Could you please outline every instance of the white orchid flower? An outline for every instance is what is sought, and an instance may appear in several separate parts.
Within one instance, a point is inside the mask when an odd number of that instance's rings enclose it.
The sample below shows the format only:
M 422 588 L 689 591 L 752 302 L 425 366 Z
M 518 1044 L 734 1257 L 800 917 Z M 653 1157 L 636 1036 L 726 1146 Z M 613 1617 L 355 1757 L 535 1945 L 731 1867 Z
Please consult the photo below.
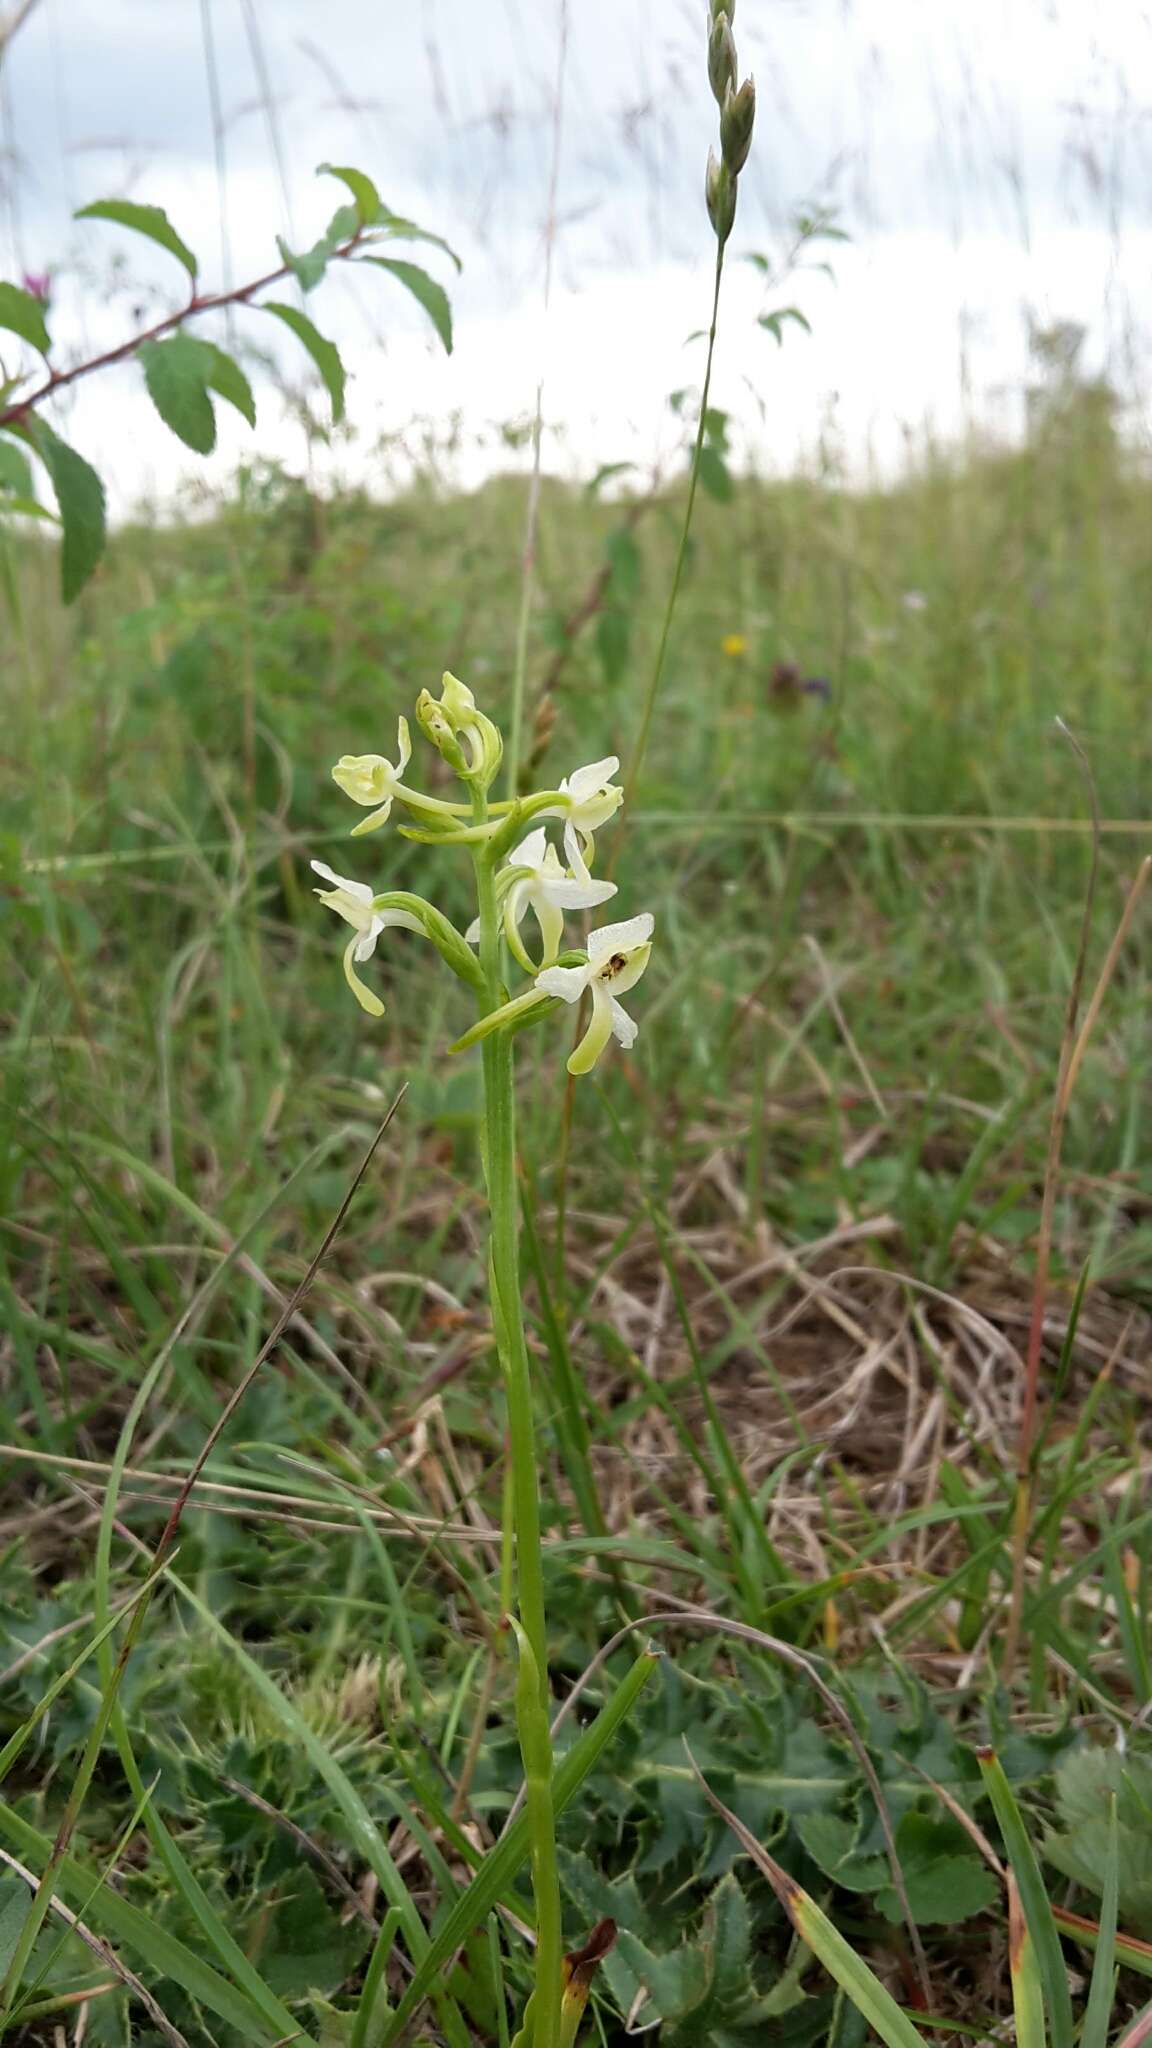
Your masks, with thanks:
M 567 825 L 564 838 L 571 871 L 566 871 L 555 848 L 549 843 L 544 826 L 533 831 L 511 852 L 506 873 L 518 868 L 530 870 L 511 882 L 504 897 L 503 922 L 509 947 L 526 972 L 536 974 L 536 964 L 528 956 L 519 937 L 519 926 L 530 907 L 540 928 L 543 964 L 554 961 L 561 947 L 565 911 L 596 907 L 615 895 L 617 884 L 592 879 L 574 831 Z M 480 924 L 477 918 L 466 933 L 467 942 L 476 944 L 480 936 Z
M 341 757 L 332 770 L 333 779 L 354 802 L 366 807 L 377 806 L 372 815 L 353 828 L 352 836 L 360 836 L 377 829 L 389 819 L 395 795 L 401 786 L 403 774 L 411 758 L 411 741 L 407 720 L 401 716 L 398 722 L 398 759 L 395 766 L 378 754 Z
M 541 811 L 538 815 L 564 817 L 581 836 L 586 854 L 592 850 L 592 835 L 612 817 L 624 800 L 624 790 L 609 781 L 619 767 L 619 757 L 612 756 L 586 766 L 560 781 L 558 793 L 565 803 Z
M 345 977 L 360 1006 L 374 1018 L 384 1015 L 384 1005 L 355 973 L 354 963 L 362 963 L 373 954 L 379 936 L 385 929 L 397 927 L 424 933 L 424 927 L 418 918 L 408 911 L 392 908 L 378 909 L 371 889 L 366 884 L 340 876 L 322 862 L 311 861 L 311 869 L 334 886 L 330 890 L 315 889 L 319 898 L 353 928 L 353 935 L 345 950 L 343 962 Z
M 627 1050 L 635 1041 L 639 1028 L 617 999 L 617 994 L 626 992 L 638 983 L 650 959 L 654 919 L 646 912 L 632 919 L 600 928 L 589 935 L 587 964 L 575 967 L 548 967 L 535 977 L 536 991 L 576 1004 L 586 989 L 592 993 L 592 1015 L 588 1030 L 567 1061 L 568 1071 L 576 1076 L 590 1072 L 612 1036 Z

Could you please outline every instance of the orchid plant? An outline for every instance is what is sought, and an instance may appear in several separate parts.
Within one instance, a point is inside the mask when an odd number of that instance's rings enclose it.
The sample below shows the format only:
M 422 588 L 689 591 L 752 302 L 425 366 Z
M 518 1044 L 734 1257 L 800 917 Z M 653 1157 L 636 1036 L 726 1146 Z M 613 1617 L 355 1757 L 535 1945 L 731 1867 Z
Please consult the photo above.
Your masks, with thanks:
M 399 719 L 395 764 L 378 754 L 342 757 L 331 772 L 342 791 L 370 814 L 352 828 L 352 837 L 372 833 L 388 823 L 397 804 L 409 814 L 400 834 L 423 843 L 466 848 L 472 858 L 478 915 L 464 934 L 428 900 L 404 891 L 377 892 L 315 860 L 311 866 L 326 885 L 315 892 L 352 930 L 344 951 L 344 977 L 362 1009 L 378 1019 L 385 1005 L 356 971 L 371 958 L 382 933 L 399 927 L 425 936 L 477 999 L 478 1019 L 451 1050 L 481 1045 L 485 1101 L 483 1153 L 490 1217 L 489 1274 L 494 1337 L 506 1388 L 511 1466 L 511 1526 L 504 1532 L 517 1613 L 508 1617 L 519 1656 L 516 1708 L 531 1833 L 537 1936 L 534 1989 L 517 2041 L 524 2048 L 568 2048 L 584 1996 L 564 1957 L 555 1841 L 547 1650 L 535 1426 L 521 1294 L 515 1148 L 513 1038 L 518 1031 L 590 996 L 590 1023 L 566 1062 L 574 1076 L 592 1071 L 612 1038 L 630 1048 L 639 1029 L 618 999 L 640 981 L 651 955 L 654 919 L 646 913 L 590 931 L 585 945 L 565 948 L 565 915 L 597 909 L 617 894 L 615 883 L 593 877 L 596 834 L 619 812 L 624 791 L 611 781 L 620 764 L 613 756 L 580 768 L 553 788 L 503 801 L 489 799 L 504 754 L 501 734 L 460 680 L 446 673 L 439 699 L 423 690 L 414 709 L 418 726 L 465 787 L 467 801 L 451 802 L 422 793 L 403 780 L 413 756 L 408 721 Z M 506 955 L 529 979 L 513 993 L 505 983 Z M 539 957 L 534 957 L 521 930 L 530 909 L 538 932 Z M 558 844 L 549 838 L 548 821 L 556 821 Z

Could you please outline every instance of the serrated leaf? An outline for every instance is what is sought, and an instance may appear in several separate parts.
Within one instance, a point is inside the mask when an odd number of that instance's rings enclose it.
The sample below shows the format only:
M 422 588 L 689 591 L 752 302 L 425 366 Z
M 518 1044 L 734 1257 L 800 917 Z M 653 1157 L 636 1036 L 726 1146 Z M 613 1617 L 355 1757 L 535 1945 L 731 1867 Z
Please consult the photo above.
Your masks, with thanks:
M 314 362 L 329 392 L 334 424 L 344 416 L 346 379 L 342 362 L 335 346 L 319 333 L 311 321 L 295 308 L 281 303 L 264 301 L 259 309 L 276 317 L 295 334 Z
M 686 1945 L 665 1954 L 656 1954 L 639 1941 L 628 1929 L 620 1928 L 616 1942 L 657 2014 L 666 2021 L 676 2021 L 695 2011 L 707 1994 L 709 1973 L 706 1959 L 700 1949 Z
M 444 288 L 420 267 L 402 260 L 365 254 L 359 261 L 368 262 L 393 274 L 417 300 L 428 315 L 447 353 L 451 354 L 453 346 L 451 306 Z
M 709 445 L 705 445 L 700 448 L 699 463 L 699 481 L 712 497 L 719 502 L 730 503 L 734 496 L 734 484 L 726 464 L 717 449 Z
M 0 327 L 14 333 L 46 357 L 51 345 L 41 302 L 26 290 L 8 282 L 0 282 Z
M 736 2007 L 747 1999 L 751 1986 L 751 1924 L 746 1897 L 734 1874 L 728 1873 L 715 1888 L 706 1910 L 704 1930 L 705 1943 L 711 1954 L 713 1998 L 723 2005 Z
M 244 372 L 232 357 L 214 344 L 202 342 L 200 346 L 205 350 L 207 363 L 206 382 L 244 417 L 248 424 L 254 427 L 256 423 L 255 399 L 249 382 Z
M 860 1824 L 833 1813 L 812 1813 L 798 1816 L 795 1823 L 797 1833 L 804 1848 L 820 1870 L 834 1882 L 848 1889 L 871 1894 L 890 1880 L 890 1868 L 885 1855 L 859 1853 Z
M 201 455 L 211 453 L 216 443 L 216 419 L 206 377 L 205 344 L 188 335 L 178 334 L 166 340 L 142 343 L 136 353 L 143 369 L 148 392 L 163 422 L 188 446 Z
M 360 224 L 367 227 L 374 222 L 382 210 L 379 194 L 372 180 L 365 174 L 351 167 L 340 166 L 325 162 L 317 166 L 317 174 L 329 175 L 342 181 L 352 194 Z
M 375 225 L 388 236 L 394 239 L 416 240 L 438 248 L 450 258 L 458 273 L 462 270 L 462 262 L 457 253 L 445 239 L 435 233 L 425 230 L 409 219 L 393 212 L 382 204 Z
M 13 492 L 25 499 L 34 498 L 34 487 L 31 469 L 26 457 L 10 440 L 0 439 L 0 490 Z
M 61 552 L 61 585 L 64 604 L 70 604 L 89 579 L 104 552 L 106 537 L 105 490 L 93 467 L 41 419 L 27 421 L 22 434 L 46 466 L 56 497 L 63 529 Z
M 198 269 L 198 260 L 175 229 L 162 208 L 126 200 L 109 199 L 93 202 L 78 211 L 74 217 L 78 219 L 95 218 L 116 224 L 146 237 L 176 257 L 195 281 Z

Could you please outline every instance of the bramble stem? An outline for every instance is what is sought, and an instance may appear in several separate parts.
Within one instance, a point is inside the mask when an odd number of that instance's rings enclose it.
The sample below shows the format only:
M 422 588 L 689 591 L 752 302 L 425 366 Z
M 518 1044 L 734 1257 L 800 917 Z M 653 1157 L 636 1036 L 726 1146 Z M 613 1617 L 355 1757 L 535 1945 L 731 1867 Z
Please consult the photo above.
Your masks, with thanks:
M 498 1031 L 482 1042 L 485 1119 L 484 1165 L 490 1212 L 489 1272 L 494 1333 L 506 1389 L 514 1534 L 516 1604 L 536 1675 L 529 1702 L 523 1686 L 518 1687 L 517 1716 L 532 1838 L 532 1863 L 537 1919 L 536 1981 L 533 2008 L 533 2048 L 558 2048 L 562 1975 L 562 1926 L 551 1789 L 546 1629 L 536 1448 L 530 1368 L 524 1331 L 520 1279 L 512 1039 Z M 480 1001 L 482 1017 L 504 1003 L 494 860 L 488 843 L 473 848 L 480 926 L 480 964 L 486 990 Z M 472 809 L 478 825 L 488 821 L 487 798 L 476 792 Z M 540 1728 L 549 1747 L 542 1758 Z

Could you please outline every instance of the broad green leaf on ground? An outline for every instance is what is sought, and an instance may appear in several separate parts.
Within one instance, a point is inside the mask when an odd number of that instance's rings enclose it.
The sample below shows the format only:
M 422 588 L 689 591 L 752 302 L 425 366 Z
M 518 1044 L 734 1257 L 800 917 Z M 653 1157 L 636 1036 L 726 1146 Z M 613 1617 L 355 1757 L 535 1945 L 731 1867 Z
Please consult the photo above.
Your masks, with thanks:
M 9 282 L 0 282 L 0 328 L 13 332 L 46 357 L 50 347 L 50 339 L 46 325 L 43 304 L 30 292 Z
M 896 1846 L 913 1918 L 920 1924 L 957 1924 L 991 1908 L 1000 1897 L 1000 1882 L 972 1846 L 964 1829 L 948 1815 L 939 1819 L 911 1811 L 903 1817 L 896 1831 Z M 904 1907 L 890 1880 L 879 1889 L 877 1904 L 889 1919 L 898 1923 L 904 1919 Z
M 346 378 L 342 362 L 335 346 L 319 333 L 311 321 L 297 309 L 279 302 L 264 301 L 259 309 L 278 319 L 294 333 L 313 360 L 328 390 L 332 406 L 333 423 L 339 422 L 344 415 Z
M 452 319 L 450 303 L 443 287 L 420 267 L 403 260 L 371 255 L 366 255 L 359 259 L 388 271 L 397 278 L 416 299 L 428 315 L 447 353 L 451 354 L 453 346 Z
M 911 1810 L 904 1814 L 896 1830 L 896 1847 L 914 1920 L 921 1924 L 957 1923 L 989 1908 L 999 1896 L 999 1883 L 973 1848 L 964 1830 L 951 1817 L 938 1818 Z M 795 1825 L 801 1843 L 821 1871 L 836 1884 L 848 1890 L 874 1896 L 881 1910 L 894 1922 L 904 1919 L 903 1906 L 891 1882 L 891 1870 L 886 1854 L 859 1852 L 860 1823 L 832 1813 L 800 1816 Z
M 267 1985 L 280 1998 L 288 2000 L 304 1997 L 313 1992 L 329 1996 L 348 1978 L 365 1955 L 372 1938 L 362 1919 L 340 1920 L 308 1866 L 298 1863 L 291 1875 L 283 1876 L 260 1905 L 259 1969 Z
M 105 490 L 94 468 L 42 420 L 30 418 L 22 427 L 23 437 L 42 460 L 48 472 L 57 501 L 63 529 L 61 553 L 61 584 L 64 603 L 72 602 L 92 574 L 103 553 L 106 540 Z
M 195 281 L 199 262 L 175 229 L 162 208 L 126 200 L 108 199 L 93 202 L 78 211 L 74 217 L 78 219 L 101 219 L 126 228 L 151 240 L 176 257 Z
M 1043 1860 L 1099 1897 L 1103 1892 L 1110 1848 L 1109 1797 L 1115 1795 L 1121 1924 L 1144 1938 L 1152 1933 L 1152 1761 L 1145 1757 L 1125 1755 L 1113 1749 L 1083 1749 L 1064 1759 L 1056 1774 L 1056 1801 L 1059 1826 L 1046 1832 L 1040 1844 Z
M 751 2048 L 772 2038 L 772 2021 L 786 2019 L 783 2035 L 789 2042 L 812 2038 L 803 2027 L 804 2009 L 810 2003 L 787 1974 L 765 1995 L 756 1982 L 756 1953 L 747 1898 L 735 1875 L 729 1872 L 712 1891 L 693 1937 L 676 1947 L 658 1951 L 639 1939 L 629 1926 L 620 1926 L 616 1944 L 647 2003 L 638 2010 L 641 2023 L 662 2019 L 661 2039 L 664 2048 L 695 2048 L 706 2041 L 713 2048 Z

